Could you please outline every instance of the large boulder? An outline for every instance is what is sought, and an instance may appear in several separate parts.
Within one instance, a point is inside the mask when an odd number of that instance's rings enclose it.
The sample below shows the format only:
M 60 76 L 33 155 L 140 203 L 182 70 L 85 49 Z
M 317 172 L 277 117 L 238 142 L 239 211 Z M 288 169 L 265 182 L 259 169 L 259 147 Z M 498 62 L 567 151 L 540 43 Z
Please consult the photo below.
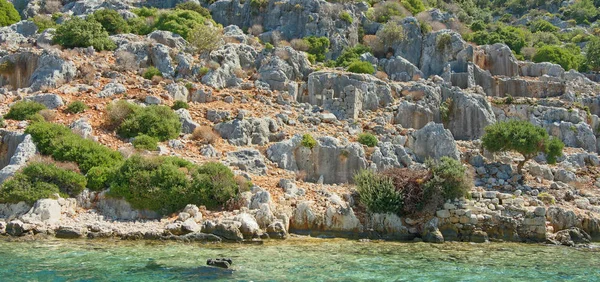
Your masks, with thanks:
M 383 59 L 379 61 L 379 65 L 389 77 L 391 80 L 398 81 L 414 81 L 418 80 L 424 76 L 417 66 L 414 65 L 409 61 L 402 57 L 398 56 L 388 59 Z
M 266 175 L 267 171 L 267 167 L 265 163 L 263 155 L 258 150 L 254 149 L 246 149 L 238 151 L 232 152 L 227 153 L 227 161 L 230 165 L 238 167 L 240 170 L 248 172 L 257 175 Z
M 294 82 L 298 80 L 305 80 L 312 71 L 312 68 L 308 59 L 306 53 L 297 51 L 290 47 L 284 47 L 282 48 L 276 48 L 273 52 L 267 53 L 263 53 L 264 59 L 259 59 L 260 65 L 258 71 L 260 80 L 267 83 L 272 90 L 288 90 L 290 82 Z
M 188 43 L 184 38 L 179 35 L 169 31 L 157 30 L 147 35 L 148 38 L 156 42 L 167 46 L 171 48 L 174 48 L 182 50 L 187 47 Z
M 275 144 L 271 146 L 267 149 L 267 157 L 281 168 L 293 171 L 302 171 L 306 173 L 306 180 L 314 182 L 321 178 L 325 184 L 351 182 L 355 173 L 366 168 L 367 164 L 364 150 L 361 144 L 355 143 L 342 144 L 339 140 L 331 137 L 323 137 L 317 138 L 316 145 L 312 148 L 306 147 L 302 145 L 302 136 L 297 135 L 292 138 Z
M 33 101 L 41 104 L 45 106 L 49 109 L 55 109 L 64 105 L 64 103 L 60 95 L 54 94 L 38 94 L 36 95 L 28 96 L 24 98 L 24 100 L 29 101 Z
M 238 146 L 247 146 L 253 144 L 260 145 L 264 145 L 268 143 L 271 136 L 280 129 L 276 121 L 270 118 L 249 118 L 247 119 L 235 119 L 230 121 L 218 123 L 215 127 L 215 129 L 223 139 L 227 140 L 232 144 Z
M 456 159 L 459 159 L 460 155 L 452 134 L 449 130 L 445 129 L 443 125 L 432 122 L 430 122 L 423 128 L 412 133 L 411 139 L 410 137 L 408 147 L 412 149 L 418 161 L 423 163 L 427 158 L 439 159 L 445 156 Z
M 36 153 L 37 149 L 30 135 L 23 134 L 4 130 L 5 129 L 0 129 L 0 145 L 6 148 L 5 154 L 0 155 L 0 184 L 13 175 L 29 161 Z
M 431 83 L 414 82 L 409 84 L 402 90 L 402 95 L 407 98 L 399 104 L 393 123 L 400 124 L 404 127 L 409 128 L 420 129 L 430 122 L 441 122 L 439 111 L 439 107 L 441 103 L 441 90 L 439 86 Z
M 22 219 L 26 222 L 39 222 L 44 223 L 55 224 L 59 222 L 61 218 L 61 206 L 57 200 L 51 199 L 41 199 L 36 202 L 31 210 L 27 214 L 23 215 Z
M 493 76 L 503 76 L 514 77 L 520 75 L 518 62 L 511 50 L 507 45 L 500 43 L 495 43 L 497 44 L 480 46 L 475 52 L 474 57 L 474 63 L 484 70 L 488 70 Z
M 442 101 L 449 101 L 448 109 L 449 109 L 448 119 L 446 123 L 447 128 L 451 131 L 454 138 L 458 140 L 465 140 L 478 139 L 483 135 L 485 127 L 496 122 L 494 113 L 490 104 L 484 95 L 475 93 L 471 93 L 461 90 L 457 87 L 451 88 L 442 87 Z
M 254 68 L 256 59 L 258 54 L 254 48 L 248 45 L 242 44 L 233 44 L 229 43 L 210 53 L 210 60 L 219 65 L 219 67 L 212 70 L 202 77 L 202 82 L 207 85 L 216 88 L 237 87 L 242 83 L 242 79 L 238 76 L 246 70 Z

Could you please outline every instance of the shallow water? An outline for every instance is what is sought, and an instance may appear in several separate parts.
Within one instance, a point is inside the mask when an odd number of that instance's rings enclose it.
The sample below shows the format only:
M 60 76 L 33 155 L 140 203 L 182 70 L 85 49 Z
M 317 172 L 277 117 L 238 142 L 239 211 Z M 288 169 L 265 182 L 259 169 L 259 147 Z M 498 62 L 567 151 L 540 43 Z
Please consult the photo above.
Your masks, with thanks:
M 233 281 L 600 281 L 600 249 L 580 249 L 550 246 L 501 243 L 482 244 L 454 243 L 441 244 L 377 242 L 362 243 L 358 241 L 322 239 L 295 239 L 284 241 L 271 241 L 261 245 L 220 244 L 216 245 L 190 244 L 170 242 L 127 242 L 121 241 L 55 240 L 28 242 L 12 242 L 0 241 L 0 281 L 6 281 Z M 234 270 L 223 270 L 204 266 L 207 258 L 228 257 L 233 259 Z

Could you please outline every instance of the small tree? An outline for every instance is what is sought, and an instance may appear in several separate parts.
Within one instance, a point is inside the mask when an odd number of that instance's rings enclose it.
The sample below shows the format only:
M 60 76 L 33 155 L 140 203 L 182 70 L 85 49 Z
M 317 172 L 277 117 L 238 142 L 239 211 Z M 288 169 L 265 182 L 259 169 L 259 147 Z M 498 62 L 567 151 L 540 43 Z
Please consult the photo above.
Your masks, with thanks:
M 116 10 L 106 9 L 101 9 L 96 11 L 91 15 L 89 16 L 88 20 L 94 20 L 100 23 L 109 34 L 116 34 L 125 33 L 129 32 L 129 27 L 127 22 Z
M 87 47 L 92 46 L 96 50 L 100 51 L 105 50 L 112 50 L 116 48 L 116 44 L 110 39 L 108 33 L 99 22 L 92 20 L 84 20 L 75 16 L 74 18 L 66 22 L 58 27 L 54 38 L 54 42 L 66 48 L 83 47 Z
M 596 37 L 592 37 L 594 38 L 588 42 L 585 49 L 586 53 L 586 64 L 593 70 L 600 70 L 600 38 Z
M 383 45 L 388 47 L 393 45 L 396 42 L 403 40 L 405 35 L 404 32 L 403 27 L 394 21 L 390 21 L 385 24 L 378 30 L 376 34 L 379 39 L 383 44 Z
M 0 0 L 0 26 L 6 26 L 11 25 L 21 20 L 20 16 L 16 9 L 14 8 L 13 4 L 5 0 Z
M 209 52 L 214 50 L 220 47 L 222 40 L 222 29 L 204 24 L 200 24 L 193 29 L 190 34 L 189 40 L 192 45 L 197 48 L 198 52 L 203 53 Z
M 523 167 L 526 162 L 534 157 L 539 153 L 545 153 L 547 158 L 548 163 L 552 164 L 556 163 L 557 158 L 561 156 L 564 145 L 561 141 L 555 138 L 549 137 L 548 133 L 542 128 L 534 125 L 527 121 L 521 121 L 514 120 L 506 122 L 500 122 L 486 127 L 484 136 L 482 137 L 483 147 L 491 152 L 510 151 L 514 151 L 523 155 L 524 160 L 520 161 L 517 167 L 520 174 Z

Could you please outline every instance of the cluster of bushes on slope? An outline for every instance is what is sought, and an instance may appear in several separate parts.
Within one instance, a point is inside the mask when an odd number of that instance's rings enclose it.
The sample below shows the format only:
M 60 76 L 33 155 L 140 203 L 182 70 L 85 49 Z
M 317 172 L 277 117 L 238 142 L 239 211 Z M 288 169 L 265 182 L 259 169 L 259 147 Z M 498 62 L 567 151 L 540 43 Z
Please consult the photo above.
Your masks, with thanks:
M 361 202 L 369 212 L 378 213 L 394 213 L 400 215 L 410 215 L 421 212 L 434 212 L 437 207 L 445 201 L 466 196 L 471 184 L 465 168 L 459 161 L 443 156 L 439 161 L 428 160 L 426 163 L 428 170 L 413 170 L 406 168 L 391 169 L 380 173 L 375 173 L 371 171 L 360 171 L 354 178 Z M 557 138 L 549 137 L 547 132 L 542 128 L 534 125 L 527 121 L 509 121 L 496 123 L 485 128 L 485 133 L 482 139 L 483 147 L 491 152 L 514 151 L 523 155 L 524 160 L 518 162 L 518 173 L 521 173 L 525 163 L 540 153 L 544 153 L 549 164 L 554 164 L 561 155 L 564 144 Z
M 146 135 L 150 137 L 156 138 L 160 141 L 164 141 L 178 137 L 182 126 L 178 116 L 172 109 L 166 106 L 150 105 L 152 106 L 143 107 L 121 100 L 111 104 L 107 107 L 108 119 L 107 121 L 110 127 L 116 128 L 118 135 L 125 138 L 133 138 L 139 135 Z
M 365 170 L 358 173 L 354 178 L 361 202 L 371 213 L 393 213 L 399 215 L 410 215 L 424 211 L 433 211 L 446 200 L 460 198 L 466 195 L 471 185 L 466 175 L 466 168 L 458 161 L 444 156 L 438 161 L 428 161 L 428 170 L 413 170 L 406 168 L 391 169 L 380 173 Z
M 76 168 L 64 168 L 53 163 L 31 163 L 0 187 L 0 203 L 15 203 L 21 201 L 31 203 L 39 199 L 51 197 L 55 194 L 63 196 L 76 196 L 86 187 L 95 192 L 110 188 L 110 196 L 123 198 L 139 209 L 147 209 L 165 213 L 170 213 L 181 209 L 188 204 L 204 205 L 208 207 L 215 207 L 223 205 L 230 199 L 236 197 L 239 191 L 239 186 L 232 171 L 221 163 L 207 163 L 200 166 L 176 157 L 145 157 L 138 155 L 125 159 L 119 153 L 91 140 L 85 139 L 75 134 L 67 127 L 46 122 L 33 122 L 25 132 L 31 135 L 40 153 L 52 157 L 54 161 L 72 162 Z M 147 138 L 143 135 L 136 138 Z

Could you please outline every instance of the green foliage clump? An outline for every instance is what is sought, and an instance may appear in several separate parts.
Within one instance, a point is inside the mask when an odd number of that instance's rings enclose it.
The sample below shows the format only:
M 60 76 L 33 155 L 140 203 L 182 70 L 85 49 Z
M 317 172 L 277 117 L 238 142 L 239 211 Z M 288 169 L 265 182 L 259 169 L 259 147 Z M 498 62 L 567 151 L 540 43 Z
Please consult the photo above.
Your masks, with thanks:
M 378 140 L 376 136 L 370 133 L 363 133 L 358 136 L 358 142 L 369 147 L 373 147 L 377 146 L 378 142 Z
M 362 170 L 354 176 L 354 181 L 362 204 L 366 206 L 367 210 L 372 213 L 387 213 L 400 214 L 403 206 L 403 195 L 397 191 L 391 179 L 385 176 L 379 175 L 367 170 Z
M 220 47 L 222 40 L 222 29 L 204 24 L 200 24 L 195 27 L 190 33 L 189 41 L 200 53 L 204 53 L 212 51 Z
M 85 139 L 74 133 L 68 128 L 61 125 L 45 122 L 35 122 L 28 126 L 25 132 L 31 135 L 33 140 L 36 145 L 39 152 L 44 155 L 49 155 L 58 161 L 65 161 L 74 162 L 78 164 L 81 171 L 85 173 L 94 167 L 111 167 L 119 165 L 123 158 L 121 154 L 91 140 Z
M 450 116 L 453 104 L 453 101 L 450 97 L 440 104 L 440 109 L 439 107 L 440 112 L 440 116 L 443 122 L 446 123 L 450 121 Z
M 110 183 L 115 175 L 115 173 L 120 168 L 116 166 L 110 167 L 106 167 L 94 167 L 89 170 L 86 175 L 87 183 L 87 187 L 92 191 L 101 191 L 105 189 L 109 188 Z
M 563 9 L 563 13 L 565 17 L 573 19 L 579 24 L 588 24 L 594 21 L 598 15 L 598 9 L 592 0 L 580 0 L 576 1 L 573 1 L 571 5 L 568 6 Z
M 541 19 L 537 19 L 537 20 L 530 22 L 529 25 L 530 30 L 534 33 L 541 32 L 554 32 L 559 30 L 559 28 L 553 25 L 549 22 L 545 20 Z
M 151 66 L 147 68 L 143 75 L 144 78 L 149 80 L 156 76 L 163 77 L 162 72 L 155 67 L 153 66 Z
M 135 108 L 124 120 L 117 129 L 117 133 L 122 137 L 127 138 L 132 138 L 142 134 L 157 138 L 161 141 L 164 141 L 175 138 L 179 135 L 182 126 L 178 116 L 173 110 L 166 106 L 152 105 L 150 106 L 141 108 Z
M 21 120 L 26 120 L 31 119 L 32 116 L 38 113 L 42 110 L 46 109 L 46 106 L 37 102 L 31 101 L 22 101 L 22 100 L 13 104 L 10 109 L 8 113 L 4 115 L 4 119 Z
M 152 23 L 153 23 L 153 19 L 150 18 L 136 17 L 128 20 L 127 19 L 127 24 L 130 32 L 135 34 L 142 35 L 146 35 L 150 33 L 155 30 L 155 29 Z
M 185 3 L 180 3 L 176 5 L 175 9 L 184 10 L 188 10 L 196 12 L 202 16 L 206 18 L 210 18 L 211 16 L 210 11 L 199 4 L 192 2 L 183 2 Z
M 312 149 L 317 145 L 317 141 L 309 134 L 305 134 L 302 136 L 301 145 L 304 147 Z
M 403 27 L 399 24 L 393 21 L 391 21 L 386 23 L 378 30 L 376 34 L 380 41 L 386 46 L 390 46 L 399 41 L 403 40 L 405 36 Z
M 556 201 L 555 197 L 546 192 L 542 192 L 536 197 L 540 200 L 545 204 L 549 205 L 553 205 L 556 204 Z
M 350 72 L 356 73 L 367 74 L 372 74 L 375 72 L 375 68 L 373 66 L 370 62 L 359 61 L 355 61 L 349 65 L 347 70 Z
M 13 177 L 5 182 L 0 188 L 0 203 L 17 203 L 22 201 L 31 204 L 40 199 L 52 197 L 55 194 L 74 197 L 80 193 L 85 189 L 87 182 L 84 176 L 76 172 L 60 168 L 53 164 L 39 163 L 31 163 Z
M 479 45 L 488 45 L 498 43 L 503 43 L 509 46 L 515 53 L 520 54 L 522 48 L 526 46 L 527 41 L 526 40 L 527 35 L 522 28 L 518 27 L 499 25 L 495 29 L 490 31 L 486 30 L 479 31 L 466 35 L 465 38 L 467 40 L 475 43 Z
M 593 70 L 597 71 L 600 70 L 600 38 L 596 37 L 592 37 L 594 38 L 588 42 L 585 48 L 586 53 L 585 57 L 586 61 L 586 65 Z
M 423 0 L 402 0 L 401 2 L 404 7 L 410 11 L 413 15 L 417 15 L 419 13 L 424 11 L 425 10 L 425 6 L 422 1 Z
M 484 22 L 480 20 L 473 22 L 470 27 L 473 32 L 482 31 L 486 30 L 487 28 L 487 24 Z
M 87 109 L 87 106 L 81 101 L 77 100 L 70 103 L 65 110 L 65 112 L 73 114 L 75 114 L 83 112 Z
M 109 196 L 125 198 L 135 209 L 147 209 L 168 214 L 181 209 L 188 204 L 204 205 L 208 207 L 213 207 L 224 204 L 228 200 L 236 196 L 238 191 L 233 172 L 225 166 L 219 163 L 208 163 L 202 166 L 198 167 L 187 161 L 173 157 L 162 157 L 146 158 L 138 155 L 134 155 L 125 161 L 123 165 L 117 170 L 112 178 Z
M 398 17 L 403 15 L 402 11 L 403 7 L 398 2 L 394 1 L 384 1 L 386 2 L 379 3 L 372 9 L 369 10 L 368 15 L 371 19 L 379 23 L 386 23 L 390 21 L 394 17 Z
M 58 26 L 56 22 L 50 17 L 45 15 L 37 15 L 30 19 L 38 28 L 38 32 L 41 33 L 50 28 L 55 28 Z
M 326 55 L 329 50 L 330 42 L 327 37 L 322 37 L 310 36 L 303 39 L 308 46 L 308 50 L 307 53 L 315 56 L 315 61 L 320 62 L 325 61 Z
M 353 19 L 351 15 L 347 11 L 343 11 L 339 13 L 339 18 L 351 24 L 353 23 Z
M 150 17 L 156 17 L 158 14 L 158 9 L 153 7 L 151 8 L 146 7 L 142 7 L 137 9 L 131 10 L 139 17 L 145 18 Z
M 158 148 L 158 140 L 156 137 L 152 137 L 147 135 L 141 134 L 134 138 L 134 139 L 132 143 L 135 149 L 142 150 L 156 151 Z
M 108 33 L 99 22 L 92 20 L 85 20 L 75 16 L 58 27 L 54 38 L 54 42 L 62 46 L 67 48 L 84 47 L 88 47 L 92 46 L 96 51 L 111 50 L 116 49 L 116 44 L 110 39 Z
M 183 109 L 189 109 L 189 106 L 187 102 L 178 100 L 176 101 L 175 101 L 172 107 L 172 109 L 176 111 L 176 110 Z
M 204 25 L 207 19 L 200 14 L 194 11 L 190 10 L 172 10 L 174 11 L 160 13 L 154 27 L 159 30 L 171 31 L 172 32 L 180 35 L 186 39 L 192 39 L 190 36 L 191 32 L 200 25 Z
M 433 195 L 437 194 L 442 196 L 444 200 L 447 200 L 464 197 L 467 193 L 470 187 L 469 182 L 466 176 L 466 168 L 457 160 L 447 157 L 443 157 L 438 161 L 434 161 L 430 160 L 426 163 L 431 171 L 432 177 L 425 184 L 424 189 L 426 195 Z
M 13 4 L 5 0 L 0 0 L 0 26 L 6 26 L 11 25 L 20 21 L 22 19 L 21 18 L 18 12 L 14 7 Z
M 116 10 L 108 9 L 101 9 L 96 11 L 88 17 L 88 20 L 93 20 L 99 22 L 106 31 L 111 35 L 115 34 L 128 33 L 129 31 L 129 27 L 127 22 Z
M 439 34 L 436 38 L 436 47 L 438 51 L 443 52 L 445 49 L 450 47 L 452 37 L 451 36 L 449 33 L 442 33 L 444 34 Z
M 568 49 L 563 47 L 555 46 L 543 46 L 537 50 L 535 54 L 532 59 L 535 62 L 550 62 L 558 64 L 562 66 L 566 70 L 574 69 L 578 69 L 579 65 L 581 61 L 579 58 L 579 51 L 575 54 Z
M 547 158 L 548 163 L 556 163 L 558 157 L 562 156 L 562 151 L 564 144 L 558 139 L 549 137 L 545 129 L 534 125 L 527 121 L 521 121 L 513 120 L 506 122 L 500 122 L 486 127 L 484 136 L 482 138 L 483 147 L 491 152 L 512 151 L 520 153 L 525 158 L 518 165 L 518 172 L 521 173 L 523 167 L 526 162 L 534 157 L 539 153 L 545 153 Z
M 370 53 L 371 49 L 368 47 L 361 44 L 358 44 L 353 47 L 349 47 L 345 48 L 335 62 L 335 65 L 341 67 L 345 67 L 349 66 L 352 62 L 359 61 L 361 55 L 365 53 Z

